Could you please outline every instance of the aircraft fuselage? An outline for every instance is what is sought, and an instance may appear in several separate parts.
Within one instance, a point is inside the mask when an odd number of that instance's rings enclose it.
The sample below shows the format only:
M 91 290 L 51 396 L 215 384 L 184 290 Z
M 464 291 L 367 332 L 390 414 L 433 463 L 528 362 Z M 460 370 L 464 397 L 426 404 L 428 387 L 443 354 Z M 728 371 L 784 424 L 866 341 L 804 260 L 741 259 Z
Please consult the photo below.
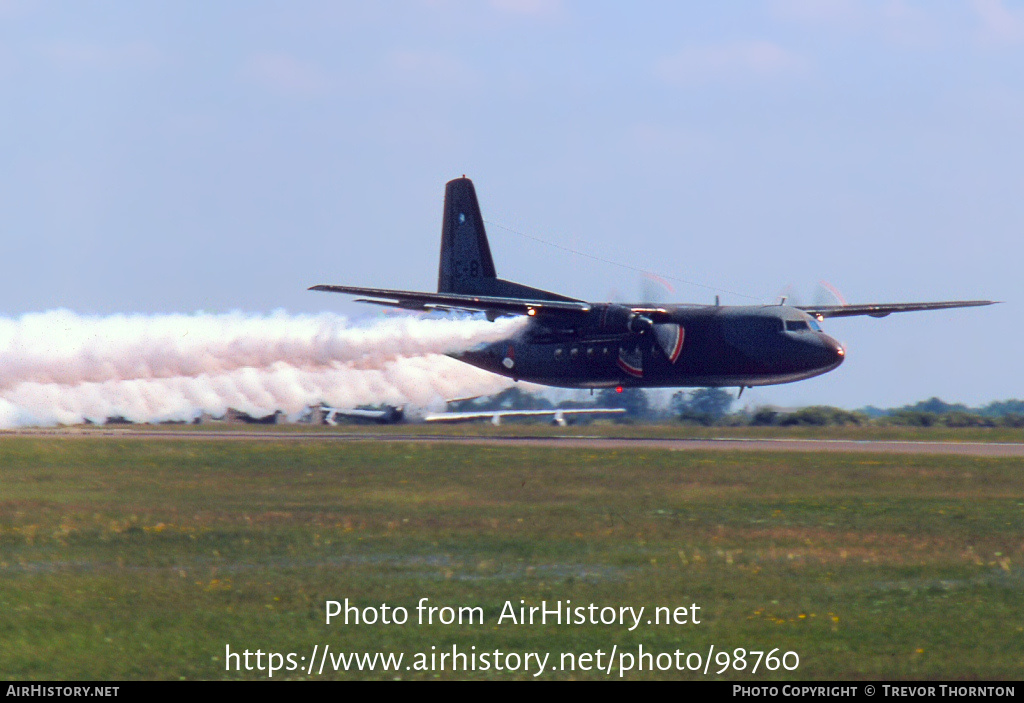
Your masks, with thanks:
M 659 342 L 653 331 L 639 334 L 608 333 L 593 325 L 562 329 L 555 321 L 535 318 L 517 337 L 484 345 L 452 356 L 483 369 L 518 380 L 563 387 L 666 387 L 755 386 L 792 382 L 823 374 L 840 366 L 845 356 L 841 345 L 819 329 L 814 318 L 795 308 L 784 306 L 662 306 L 670 309 L 667 322 L 677 324 L 681 331 L 678 350 Z M 623 363 L 623 350 L 631 354 L 636 363 Z

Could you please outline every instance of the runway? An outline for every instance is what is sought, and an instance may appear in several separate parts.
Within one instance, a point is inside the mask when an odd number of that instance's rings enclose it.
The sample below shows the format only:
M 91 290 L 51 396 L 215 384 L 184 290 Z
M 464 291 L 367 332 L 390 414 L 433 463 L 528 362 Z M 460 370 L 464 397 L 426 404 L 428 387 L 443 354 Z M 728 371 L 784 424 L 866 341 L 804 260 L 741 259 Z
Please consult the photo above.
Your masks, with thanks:
M 287 432 L 267 430 L 211 430 L 175 429 L 157 430 L 104 428 L 98 429 L 19 430 L 4 432 L 1 436 L 132 439 L 193 441 L 332 442 L 390 442 L 451 443 L 490 446 L 533 446 L 558 448 L 615 449 L 688 451 L 801 452 L 824 452 L 975 456 L 984 457 L 1024 457 L 1024 443 L 884 440 L 761 438 L 649 438 L 566 435 L 474 436 L 435 434 L 352 433 L 334 432 Z

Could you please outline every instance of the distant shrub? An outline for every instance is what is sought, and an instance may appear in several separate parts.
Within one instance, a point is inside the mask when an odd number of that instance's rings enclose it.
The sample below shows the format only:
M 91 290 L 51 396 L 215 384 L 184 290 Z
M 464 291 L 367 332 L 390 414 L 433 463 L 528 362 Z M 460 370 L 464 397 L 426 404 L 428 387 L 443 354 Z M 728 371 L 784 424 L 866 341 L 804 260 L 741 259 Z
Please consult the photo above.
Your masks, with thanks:
M 868 423 L 869 419 L 866 415 L 828 406 L 811 406 L 786 415 L 779 419 L 777 424 L 784 426 L 840 426 L 853 425 L 860 426 Z
M 678 421 L 684 424 L 692 425 L 711 426 L 716 424 L 716 417 L 710 413 L 704 412 L 699 412 L 691 410 L 685 410 L 677 415 Z
M 717 424 L 721 426 L 732 427 L 740 427 L 750 425 L 750 419 L 748 415 L 741 413 L 735 413 L 733 414 L 729 414 L 718 420 Z
M 1019 428 L 1024 427 L 1024 414 L 1009 413 L 1003 415 L 1000 419 L 1000 423 L 1002 427 Z
M 976 413 L 956 411 L 943 414 L 939 418 L 942 424 L 951 428 L 976 427 L 991 427 L 995 425 L 992 419 L 984 417 Z
M 899 410 L 904 411 L 928 413 L 938 415 L 955 412 L 970 412 L 969 408 L 962 404 L 958 403 L 953 404 L 943 401 L 937 397 L 933 397 L 927 400 L 922 401 L 910 406 L 905 406 Z
M 697 424 L 708 426 L 721 422 L 727 415 L 734 400 L 733 395 L 729 392 L 720 388 L 699 388 L 689 392 L 681 391 L 674 394 L 670 403 L 672 411 L 680 421 L 686 424 Z
M 931 427 L 936 425 L 939 419 L 939 415 L 933 412 L 912 410 L 898 410 L 889 416 L 888 420 L 892 424 L 904 426 L 919 427 Z
M 750 420 L 750 424 L 754 426 L 770 426 L 775 425 L 779 414 L 776 410 L 766 407 L 756 408 Z
M 1024 416 L 1024 400 L 1012 399 L 1001 401 L 995 401 L 983 407 L 980 412 L 984 415 L 995 416 L 1005 416 L 1009 415 Z

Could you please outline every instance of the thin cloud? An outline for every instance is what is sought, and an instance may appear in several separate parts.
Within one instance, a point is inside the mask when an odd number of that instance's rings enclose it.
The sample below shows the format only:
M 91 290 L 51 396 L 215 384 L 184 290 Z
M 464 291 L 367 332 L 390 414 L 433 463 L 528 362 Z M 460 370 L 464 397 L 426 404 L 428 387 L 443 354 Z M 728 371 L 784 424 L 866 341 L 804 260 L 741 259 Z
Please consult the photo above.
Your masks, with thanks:
M 799 71 L 803 65 L 802 59 L 794 53 L 772 42 L 760 41 L 752 41 L 718 45 L 691 46 L 661 60 L 655 66 L 656 75 L 670 84 L 688 84 L 770 78 Z
M 534 17 L 550 17 L 558 15 L 562 12 L 563 7 L 560 0 L 491 0 L 490 4 L 492 8 L 502 12 L 523 16 Z
M 243 70 L 244 75 L 251 81 L 279 94 L 306 97 L 320 95 L 328 91 L 330 82 L 321 70 L 315 65 L 284 53 L 266 53 L 250 57 Z
M 878 2 L 855 2 L 851 0 L 775 0 L 769 5 L 774 15 L 782 20 L 846 34 L 861 34 L 880 38 L 892 45 L 910 48 L 931 48 L 944 44 L 955 31 L 944 18 L 947 13 L 943 13 L 930 4 L 910 2 L 906 0 L 886 0 Z
M 64 68 L 99 70 L 113 70 L 127 68 L 149 67 L 157 64 L 162 59 L 160 52 L 153 45 L 143 42 L 132 42 L 127 44 L 115 45 L 69 42 L 55 42 L 42 47 L 42 53 L 58 66 Z
M 402 50 L 391 53 L 386 60 L 385 69 L 392 78 L 419 86 L 452 85 L 463 85 L 474 81 L 476 75 L 468 66 L 454 57 L 440 52 Z
M 991 45 L 1004 44 L 1013 44 L 1024 41 L 1024 13 L 1008 9 L 1001 0 L 974 0 L 973 5 L 976 14 L 980 22 L 980 38 L 982 43 Z
M 775 0 L 771 5 L 772 11 L 778 16 L 786 19 L 804 22 L 834 24 L 847 23 L 853 20 L 857 20 L 863 16 L 864 11 L 861 5 L 850 0 Z
M 625 144 L 631 153 L 642 153 L 660 155 L 670 154 L 677 156 L 700 154 L 710 154 L 713 150 L 713 142 L 708 135 L 676 125 L 665 125 L 648 121 L 641 121 L 630 126 L 625 133 Z
M 20 0 L 0 0 L 0 19 L 4 19 L 29 14 L 37 9 L 36 7 Z

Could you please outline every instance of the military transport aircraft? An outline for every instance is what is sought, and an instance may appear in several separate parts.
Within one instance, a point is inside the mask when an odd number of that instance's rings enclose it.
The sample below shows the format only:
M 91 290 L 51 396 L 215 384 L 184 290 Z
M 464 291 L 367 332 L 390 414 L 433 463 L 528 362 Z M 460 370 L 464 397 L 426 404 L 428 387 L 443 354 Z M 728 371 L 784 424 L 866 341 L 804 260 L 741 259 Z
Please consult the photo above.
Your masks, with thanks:
M 516 337 L 452 355 L 465 362 L 512 379 L 568 388 L 631 387 L 740 387 L 786 383 L 806 379 L 836 369 L 845 359 L 845 349 L 817 324 L 826 318 L 864 315 L 881 318 L 891 313 L 990 305 L 989 300 L 809 306 L 770 305 L 766 306 L 684 305 L 592 303 L 497 278 L 473 183 L 464 177 L 447 182 L 445 199 L 437 293 L 318 284 L 310 289 L 362 296 L 357 301 L 418 311 L 455 310 L 482 312 L 493 321 L 497 316 L 524 315 L 532 319 Z

